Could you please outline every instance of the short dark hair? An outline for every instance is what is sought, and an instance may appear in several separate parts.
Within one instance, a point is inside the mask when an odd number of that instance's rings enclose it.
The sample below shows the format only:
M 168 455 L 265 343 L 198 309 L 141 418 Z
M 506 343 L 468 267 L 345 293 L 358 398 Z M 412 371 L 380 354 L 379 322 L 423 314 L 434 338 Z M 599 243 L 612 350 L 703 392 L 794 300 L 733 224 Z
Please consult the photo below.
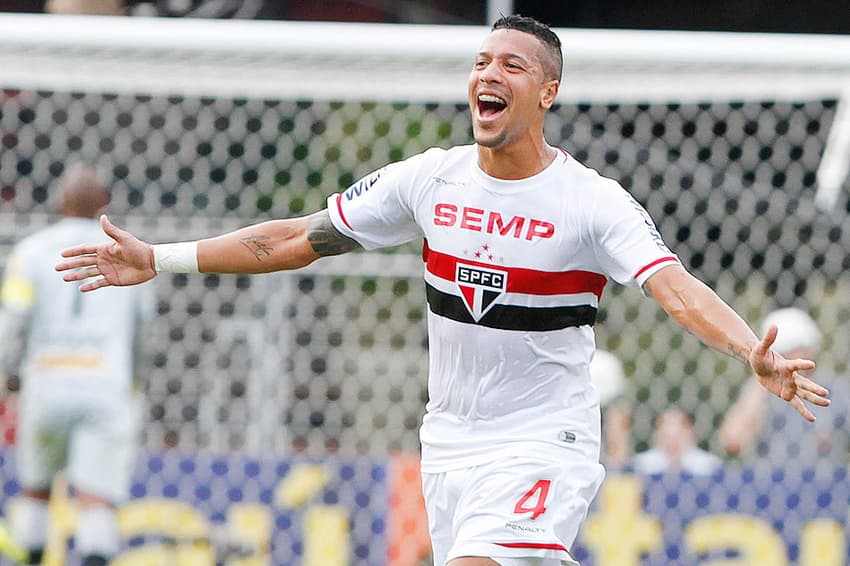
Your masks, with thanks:
M 542 66 L 547 80 L 561 80 L 563 66 L 562 45 L 558 35 L 547 25 L 531 17 L 514 14 L 515 15 L 502 16 L 493 23 L 491 30 L 507 29 L 520 31 L 531 34 L 540 40 L 544 49 L 544 53 L 541 57 Z

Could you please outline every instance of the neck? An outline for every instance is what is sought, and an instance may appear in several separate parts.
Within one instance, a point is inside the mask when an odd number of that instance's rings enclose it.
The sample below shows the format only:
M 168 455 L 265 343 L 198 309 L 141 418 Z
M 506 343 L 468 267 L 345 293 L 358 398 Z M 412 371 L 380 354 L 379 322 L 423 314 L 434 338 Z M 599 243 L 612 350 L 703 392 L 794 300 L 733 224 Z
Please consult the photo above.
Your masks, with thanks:
M 556 157 L 557 151 L 546 143 L 541 135 L 540 138 L 531 142 L 516 143 L 505 147 L 489 148 L 478 145 L 478 163 L 480 168 L 489 175 L 498 179 L 513 180 L 523 179 L 536 175 L 546 168 Z

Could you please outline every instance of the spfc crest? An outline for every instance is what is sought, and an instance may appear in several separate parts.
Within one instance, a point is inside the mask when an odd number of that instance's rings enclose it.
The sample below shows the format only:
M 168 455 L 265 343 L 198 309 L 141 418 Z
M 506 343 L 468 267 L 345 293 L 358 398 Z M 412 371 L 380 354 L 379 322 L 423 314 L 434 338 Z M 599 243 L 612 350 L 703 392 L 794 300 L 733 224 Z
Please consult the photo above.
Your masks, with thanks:
M 504 271 L 459 263 L 456 266 L 455 280 L 460 290 L 464 302 L 473 319 L 477 322 L 486 314 L 495 303 L 497 298 L 504 294 L 507 288 L 508 273 Z

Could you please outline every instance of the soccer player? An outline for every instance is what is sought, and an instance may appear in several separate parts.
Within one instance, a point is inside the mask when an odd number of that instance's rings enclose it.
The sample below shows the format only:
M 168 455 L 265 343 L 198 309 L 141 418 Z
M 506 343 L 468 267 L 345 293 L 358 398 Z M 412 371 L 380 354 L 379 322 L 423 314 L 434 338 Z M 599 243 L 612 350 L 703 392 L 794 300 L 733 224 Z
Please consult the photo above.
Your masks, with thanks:
M 104 566 L 117 551 L 119 540 L 114 505 L 128 496 L 139 427 L 139 416 L 133 384 L 135 352 L 140 345 L 144 321 L 153 317 L 153 301 L 150 284 L 128 289 L 109 289 L 105 294 L 83 295 L 73 286 L 63 282 L 53 268 L 55 254 L 82 239 L 103 239 L 97 218 L 108 202 L 108 192 L 92 169 L 81 165 L 70 168 L 59 182 L 62 220 L 25 238 L 16 245 L 7 263 L 2 288 L 3 368 L 8 375 L 19 374 L 21 383 L 17 455 L 18 472 L 22 493 L 9 520 L 17 544 L 29 551 L 29 564 L 40 564 L 47 540 L 48 502 L 54 477 L 64 469 L 69 484 L 75 491 L 79 508 L 74 544 L 84 566 Z
M 423 483 L 435 564 L 457 566 L 536 566 L 576 563 L 569 550 L 605 473 L 600 463 L 599 398 L 590 383 L 588 367 L 594 348 L 593 328 L 599 300 L 608 278 L 644 289 L 681 325 L 711 346 L 749 365 L 765 387 L 786 400 L 807 419 L 813 418 L 804 401 L 827 406 L 829 392 L 799 373 L 815 366 L 811 360 L 785 359 L 769 349 L 777 334 L 773 328 L 760 340 L 731 307 L 686 271 L 664 242 L 646 212 L 624 189 L 544 141 L 543 122 L 558 93 L 563 62 L 559 37 L 534 19 L 514 15 L 498 19 L 476 54 L 467 85 L 475 144 L 447 149 L 432 149 L 374 172 L 328 200 L 328 208 L 309 216 L 264 222 L 210 239 L 151 246 L 102 218 L 103 230 L 114 240 L 108 244 L 73 246 L 56 266 L 68 281 L 88 280 L 80 287 L 84 291 L 145 282 L 160 272 L 257 273 L 303 267 L 323 256 L 396 245 L 422 237 L 429 334 L 429 400 L 421 430 Z

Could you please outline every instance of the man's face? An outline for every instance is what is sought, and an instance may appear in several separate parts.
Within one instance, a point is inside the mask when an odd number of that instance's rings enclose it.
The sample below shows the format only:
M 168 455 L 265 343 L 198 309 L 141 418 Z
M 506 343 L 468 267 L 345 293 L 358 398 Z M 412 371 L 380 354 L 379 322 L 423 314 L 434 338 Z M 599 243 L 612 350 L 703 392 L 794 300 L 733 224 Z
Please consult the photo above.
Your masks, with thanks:
M 670 457 L 679 457 L 688 449 L 696 444 L 696 437 L 693 424 L 685 414 L 675 410 L 667 410 L 658 417 L 657 426 L 655 433 L 655 441 Z
M 470 74 L 468 90 L 474 137 L 479 145 L 490 148 L 503 148 L 522 138 L 526 133 L 542 129 L 543 116 L 552 103 L 557 92 L 558 80 L 546 80 L 541 59 L 543 45 L 535 36 L 521 31 L 501 29 L 492 32 L 484 41 Z

